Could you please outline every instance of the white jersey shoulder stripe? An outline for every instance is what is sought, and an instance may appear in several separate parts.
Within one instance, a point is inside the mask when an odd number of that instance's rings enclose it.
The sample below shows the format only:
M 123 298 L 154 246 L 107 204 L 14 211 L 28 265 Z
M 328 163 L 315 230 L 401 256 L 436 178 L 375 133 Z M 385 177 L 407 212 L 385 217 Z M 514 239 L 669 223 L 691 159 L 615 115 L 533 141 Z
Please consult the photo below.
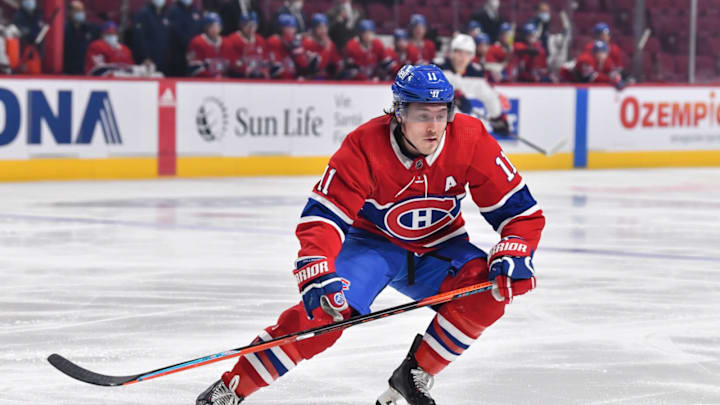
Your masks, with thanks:
M 351 225 L 353 221 L 349 216 L 344 213 L 341 209 L 331 202 L 325 198 L 315 193 L 311 193 L 310 198 L 320 203 L 327 208 L 336 215 L 349 225 Z
M 341 241 L 344 243 L 345 239 L 345 235 L 336 223 L 329 219 L 323 217 L 317 216 L 306 216 L 300 218 L 299 224 L 317 222 L 321 222 L 326 223 L 332 226 L 336 230 Z
M 495 204 L 490 206 L 484 207 L 479 207 L 480 213 L 491 212 L 503 206 L 507 201 L 513 195 L 522 189 L 526 185 L 523 179 L 522 181 L 505 195 Z

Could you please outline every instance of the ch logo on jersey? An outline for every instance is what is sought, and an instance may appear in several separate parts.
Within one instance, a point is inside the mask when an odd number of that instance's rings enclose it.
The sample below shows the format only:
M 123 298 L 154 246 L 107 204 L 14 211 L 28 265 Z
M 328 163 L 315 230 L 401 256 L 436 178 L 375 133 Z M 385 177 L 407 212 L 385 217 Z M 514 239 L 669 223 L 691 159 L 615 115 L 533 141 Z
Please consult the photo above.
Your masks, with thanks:
M 420 197 L 405 201 L 394 206 L 385 214 L 384 223 L 387 230 L 395 237 L 405 240 L 417 240 L 425 238 L 453 223 L 459 213 L 459 205 L 454 197 L 427 197 L 429 198 Z

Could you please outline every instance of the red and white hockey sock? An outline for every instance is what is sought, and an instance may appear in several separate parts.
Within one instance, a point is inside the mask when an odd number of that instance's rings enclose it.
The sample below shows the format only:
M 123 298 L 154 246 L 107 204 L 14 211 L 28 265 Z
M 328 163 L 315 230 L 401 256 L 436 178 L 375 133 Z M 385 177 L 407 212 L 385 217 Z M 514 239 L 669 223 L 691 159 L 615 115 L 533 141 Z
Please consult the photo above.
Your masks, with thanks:
M 422 342 L 415 355 L 417 361 L 420 367 L 427 372 L 433 375 L 437 374 L 453 361 L 459 357 L 476 339 L 480 335 L 471 336 L 454 325 L 442 315 L 438 313 L 433 320 L 427 329 Z

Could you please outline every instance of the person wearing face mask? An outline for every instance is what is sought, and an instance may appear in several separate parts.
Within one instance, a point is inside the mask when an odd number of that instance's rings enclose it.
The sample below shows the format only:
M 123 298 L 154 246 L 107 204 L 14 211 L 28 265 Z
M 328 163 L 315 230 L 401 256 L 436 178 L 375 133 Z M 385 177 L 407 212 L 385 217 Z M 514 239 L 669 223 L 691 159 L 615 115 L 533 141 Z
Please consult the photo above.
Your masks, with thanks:
M 170 40 L 170 23 L 165 0 L 149 0 L 146 5 L 139 10 L 133 17 L 132 47 L 134 56 L 137 63 L 149 66 L 154 65 L 156 70 L 168 75 Z
M 297 25 L 297 32 L 301 34 L 307 30 L 305 16 L 302 10 L 303 6 L 303 0 L 286 0 L 283 5 L 276 14 L 275 21 L 280 14 L 287 14 L 291 15 L 295 18 Z
M 222 77 L 226 75 L 232 56 L 230 43 L 221 36 L 222 29 L 220 15 L 210 12 L 205 15 L 205 31 L 191 40 L 187 53 L 188 67 L 188 75 L 195 77 Z
M 35 40 L 42 29 L 43 23 L 40 13 L 38 9 L 36 0 L 22 0 L 21 6 L 15 14 L 12 22 L 18 29 L 20 33 L 20 39 L 23 44 L 32 44 Z
M 202 13 L 193 5 L 194 0 L 176 0 L 170 7 L 169 13 L 170 27 L 170 44 L 168 74 L 170 76 L 184 76 L 187 71 L 187 65 L 186 52 L 192 39 L 203 32 L 203 26 Z
M 549 3 L 545 2 L 542 2 L 537 5 L 537 12 L 535 17 L 528 22 L 534 23 L 537 28 L 538 26 L 539 34 L 539 38 L 542 45 L 546 53 L 548 52 L 548 43 L 549 31 L 551 19 L 551 9 Z
M 119 42 L 119 38 L 116 23 L 109 21 L 102 26 L 102 38 L 96 40 L 91 43 L 88 48 L 85 60 L 85 74 L 93 76 L 108 76 L 113 75 L 114 71 L 133 64 L 133 60 L 130 49 L 126 46 Z
M 81 1 L 75 0 L 70 3 L 65 25 L 64 42 L 63 73 L 69 75 L 83 75 L 85 72 L 85 60 L 86 54 L 91 43 L 100 37 L 100 28 L 94 24 L 87 22 L 84 5 Z
M 487 0 L 484 6 L 479 10 L 472 14 L 471 19 L 477 21 L 483 29 L 483 31 L 490 37 L 491 43 L 497 41 L 501 24 L 506 20 L 499 14 L 500 0 Z

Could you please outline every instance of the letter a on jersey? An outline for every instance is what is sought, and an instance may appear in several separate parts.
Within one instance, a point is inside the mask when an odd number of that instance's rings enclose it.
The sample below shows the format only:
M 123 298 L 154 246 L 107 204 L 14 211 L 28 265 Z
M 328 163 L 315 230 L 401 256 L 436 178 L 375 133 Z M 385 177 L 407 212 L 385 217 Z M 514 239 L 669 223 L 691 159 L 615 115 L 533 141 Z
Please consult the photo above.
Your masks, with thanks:
M 453 187 L 457 185 L 457 183 L 453 176 L 449 176 L 446 178 L 446 182 L 445 191 L 446 192 L 452 188 Z

